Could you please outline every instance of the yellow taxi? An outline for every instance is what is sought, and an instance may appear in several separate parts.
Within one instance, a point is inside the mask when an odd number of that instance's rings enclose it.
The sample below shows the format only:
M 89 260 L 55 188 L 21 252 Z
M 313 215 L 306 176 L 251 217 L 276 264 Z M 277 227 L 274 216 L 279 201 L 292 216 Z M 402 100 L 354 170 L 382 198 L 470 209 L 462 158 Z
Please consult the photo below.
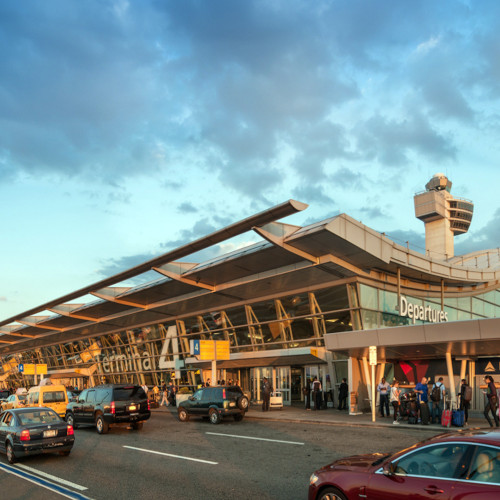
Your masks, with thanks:
M 66 411 L 66 407 L 68 403 L 68 398 L 66 389 L 64 385 L 45 385 L 32 387 L 28 391 L 26 407 L 48 407 L 52 409 L 60 416 L 64 418 Z
M 1 403 L 1 410 L 3 411 L 7 409 L 10 409 L 24 407 L 26 404 L 27 399 L 27 395 L 25 394 L 11 394 L 6 400 Z

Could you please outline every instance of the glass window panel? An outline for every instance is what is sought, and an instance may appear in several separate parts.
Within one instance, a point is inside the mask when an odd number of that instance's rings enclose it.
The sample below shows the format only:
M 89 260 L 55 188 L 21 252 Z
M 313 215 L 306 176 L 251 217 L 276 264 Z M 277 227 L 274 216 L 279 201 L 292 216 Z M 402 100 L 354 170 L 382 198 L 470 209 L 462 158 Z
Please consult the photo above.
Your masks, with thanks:
M 346 286 L 328 288 L 320 290 L 315 291 L 314 293 L 317 302 L 320 308 L 323 312 L 349 308 L 349 303 Z
M 352 330 L 351 320 L 349 310 L 344 312 L 334 313 L 325 315 L 325 323 L 326 333 L 332 333 Z
M 362 308 L 373 309 L 378 309 L 378 290 L 372 287 L 367 286 L 363 284 L 360 284 L 360 302 Z
M 472 297 L 472 312 L 479 315 L 484 315 L 485 303 L 484 301 L 475 297 Z
M 471 312 L 471 297 L 459 297 L 458 300 L 458 308 L 467 311 Z
M 398 302 L 397 299 L 397 293 L 380 290 L 379 293 L 379 299 L 380 307 L 382 311 L 391 313 L 398 314 L 396 307 Z

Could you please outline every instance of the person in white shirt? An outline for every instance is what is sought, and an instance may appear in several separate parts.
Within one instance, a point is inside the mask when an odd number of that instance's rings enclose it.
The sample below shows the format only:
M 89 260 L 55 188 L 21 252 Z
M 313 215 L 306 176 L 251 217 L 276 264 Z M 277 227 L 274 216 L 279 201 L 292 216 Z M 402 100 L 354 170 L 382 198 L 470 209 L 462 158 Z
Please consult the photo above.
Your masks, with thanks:
M 393 425 L 394 424 L 399 424 L 398 420 L 397 418 L 399 409 L 400 401 L 400 396 L 401 390 L 399 387 L 399 382 L 395 379 L 391 388 L 390 397 L 390 402 L 393 407 L 394 413 Z
M 381 417 L 384 417 L 384 408 L 388 418 L 390 416 L 389 405 L 389 396 L 391 387 L 389 383 L 387 382 L 385 378 L 382 378 L 380 383 L 378 384 L 377 389 L 379 393 L 380 397 L 380 411 Z

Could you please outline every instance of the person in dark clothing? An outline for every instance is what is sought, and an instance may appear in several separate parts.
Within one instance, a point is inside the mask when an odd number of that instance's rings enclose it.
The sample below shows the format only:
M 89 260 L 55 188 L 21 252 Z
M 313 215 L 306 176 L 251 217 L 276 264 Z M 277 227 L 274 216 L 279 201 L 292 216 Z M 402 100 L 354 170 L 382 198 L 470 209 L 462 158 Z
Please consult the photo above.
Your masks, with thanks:
M 499 419 L 496 412 L 498 406 L 498 402 L 497 393 L 496 387 L 492 377 L 488 375 L 483 378 L 487 384 L 487 390 L 482 392 L 487 396 L 488 400 L 484 411 L 484 415 L 490 426 L 493 427 L 492 421 L 489 416 L 490 410 L 493 415 L 496 427 L 499 427 L 500 425 Z
M 321 407 L 321 395 L 322 389 L 321 382 L 317 379 L 316 375 L 313 379 L 312 386 L 313 397 L 314 403 L 314 410 L 319 410 Z
M 261 387 L 262 399 L 263 400 L 262 405 L 262 411 L 268 411 L 269 409 L 270 396 L 273 391 L 271 384 L 266 377 L 264 377 L 262 383 Z
M 339 387 L 339 404 L 338 409 L 341 410 L 347 409 L 346 402 L 348 394 L 348 386 L 346 380 L 346 378 L 343 378 L 341 383 Z
M 464 424 L 468 426 L 468 411 L 470 407 L 471 399 L 471 389 L 469 385 L 465 379 L 461 379 L 460 398 L 460 410 L 464 410 Z

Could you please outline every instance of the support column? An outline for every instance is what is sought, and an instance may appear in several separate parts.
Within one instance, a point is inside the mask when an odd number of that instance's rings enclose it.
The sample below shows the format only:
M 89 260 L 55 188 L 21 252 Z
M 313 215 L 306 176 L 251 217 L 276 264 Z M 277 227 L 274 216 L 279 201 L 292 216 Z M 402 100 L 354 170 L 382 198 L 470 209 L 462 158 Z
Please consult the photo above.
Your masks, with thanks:
M 476 376 L 475 365 L 475 361 L 470 361 L 469 372 L 469 385 L 471 386 L 472 390 L 472 394 L 471 409 L 475 409 L 476 401 L 475 394 Z
M 374 403 L 372 400 L 372 384 L 368 362 L 366 356 L 363 356 L 362 360 L 364 373 L 367 385 L 368 398 L 370 402 L 370 407 L 372 408 L 374 407 Z
M 451 353 L 447 352 L 446 355 L 446 361 L 448 373 L 450 389 L 450 396 L 452 405 L 457 403 L 456 402 L 456 397 L 455 384 L 453 370 L 452 362 Z
M 467 360 L 463 359 L 461 362 L 460 380 L 465 379 L 466 376 Z

